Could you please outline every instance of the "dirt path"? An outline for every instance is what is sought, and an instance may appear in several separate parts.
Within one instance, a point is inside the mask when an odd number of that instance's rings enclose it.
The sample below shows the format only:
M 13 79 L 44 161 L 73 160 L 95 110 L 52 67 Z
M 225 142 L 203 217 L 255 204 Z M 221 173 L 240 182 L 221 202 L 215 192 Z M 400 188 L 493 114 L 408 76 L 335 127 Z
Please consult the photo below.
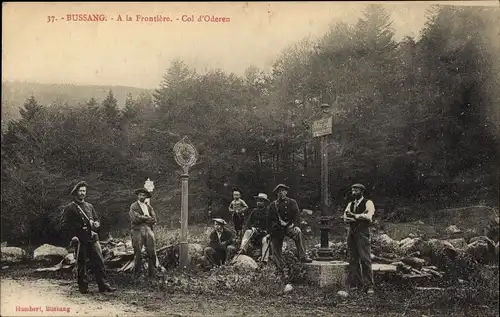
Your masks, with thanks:
M 155 316 L 151 311 L 147 312 L 132 304 L 127 305 L 111 299 L 118 295 L 112 294 L 105 294 L 95 293 L 84 295 L 76 291 L 71 287 L 69 282 L 61 281 L 52 281 L 43 279 L 33 280 L 17 280 L 6 278 L 2 278 L 1 283 L 1 316 L 139 316 Z M 19 311 L 19 309 L 31 309 L 33 311 Z M 55 311 L 50 311 L 50 308 Z

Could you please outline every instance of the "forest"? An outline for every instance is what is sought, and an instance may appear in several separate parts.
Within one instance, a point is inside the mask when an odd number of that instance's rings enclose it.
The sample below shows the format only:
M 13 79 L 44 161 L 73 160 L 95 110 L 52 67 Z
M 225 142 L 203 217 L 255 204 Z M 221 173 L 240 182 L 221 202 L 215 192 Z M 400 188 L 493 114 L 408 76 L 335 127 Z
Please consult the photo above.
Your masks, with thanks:
M 396 41 L 390 15 L 381 5 L 370 5 L 355 25 L 336 23 L 319 39 L 305 39 L 285 49 L 267 73 L 250 64 L 243 77 L 216 69 L 202 75 L 181 59 L 173 60 L 153 93 L 129 94 L 121 106 L 111 89 L 102 101 L 89 94 L 87 102 L 75 107 L 64 104 L 42 104 L 33 95 L 21 105 L 20 118 L 10 121 L 2 133 L 1 240 L 14 244 L 67 243 L 58 240 L 60 211 L 70 200 L 71 187 L 82 179 L 89 183 L 88 198 L 102 218 L 103 229 L 110 231 L 129 228 L 128 208 L 135 199 L 134 192 L 148 177 L 156 183 L 152 201 L 162 224 L 177 227 L 180 217 L 180 168 L 174 160 L 173 146 L 186 135 L 199 152 L 198 163 L 190 169 L 189 188 L 190 223 L 207 222 L 207 210 L 227 219 L 232 187 L 241 188 L 245 201 L 254 206 L 253 196 L 263 191 L 274 198 L 271 192 L 276 184 L 285 183 L 291 187 L 290 194 L 302 208 L 317 209 L 321 197 L 319 141 L 311 135 L 312 122 L 320 115 L 320 104 L 329 103 L 333 119 L 333 133 L 329 138 L 329 184 L 333 214 L 344 208 L 352 182 L 365 183 L 368 197 L 387 210 L 410 212 L 410 217 L 424 217 L 436 209 L 469 204 L 486 204 L 498 206 L 499 187 L 500 111 L 500 58 L 499 50 L 500 17 L 498 8 L 437 6 L 428 13 L 428 20 L 418 39 L 407 37 Z

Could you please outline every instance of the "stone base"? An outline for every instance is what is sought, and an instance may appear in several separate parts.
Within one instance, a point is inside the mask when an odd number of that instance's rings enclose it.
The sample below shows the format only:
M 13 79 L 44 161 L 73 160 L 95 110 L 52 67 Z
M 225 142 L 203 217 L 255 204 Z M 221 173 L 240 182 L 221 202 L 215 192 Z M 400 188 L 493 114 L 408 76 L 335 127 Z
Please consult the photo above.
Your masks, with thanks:
M 336 286 L 340 288 L 344 288 L 347 272 L 348 263 L 341 261 L 314 261 L 311 263 L 307 263 L 303 265 L 306 267 L 306 275 L 307 279 L 311 284 L 319 286 L 319 287 Z
M 309 283 L 321 287 L 325 287 L 334 286 L 344 290 L 348 269 L 348 263 L 343 261 L 315 261 L 303 265 L 306 267 L 306 276 Z M 396 266 L 392 265 L 373 263 L 372 268 L 374 275 L 379 274 L 396 272 L 397 270 Z

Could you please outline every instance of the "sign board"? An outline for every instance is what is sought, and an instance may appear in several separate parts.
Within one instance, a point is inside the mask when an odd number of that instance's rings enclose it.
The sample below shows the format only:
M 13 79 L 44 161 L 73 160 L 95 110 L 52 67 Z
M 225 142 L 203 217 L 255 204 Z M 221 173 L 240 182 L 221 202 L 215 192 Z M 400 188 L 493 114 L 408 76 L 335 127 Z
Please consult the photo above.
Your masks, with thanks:
M 183 139 L 176 143 L 173 149 L 175 155 L 175 159 L 178 165 L 180 165 L 185 170 L 194 165 L 195 165 L 198 157 L 198 154 L 196 149 L 189 141 L 187 137 L 184 137 Z
M 313 122 L 312 130 L 313 132 L 313 137 L 318 137 L 332 134 L 332 117 L 328 117 L 328 118 L 321 119 Z
M 145 182 L 144 187 L 147 191 L 151 193 L 151 191 L 152 193 L 155 187 L 154 186 L 154 182 L 152 181 L 148 178 Z

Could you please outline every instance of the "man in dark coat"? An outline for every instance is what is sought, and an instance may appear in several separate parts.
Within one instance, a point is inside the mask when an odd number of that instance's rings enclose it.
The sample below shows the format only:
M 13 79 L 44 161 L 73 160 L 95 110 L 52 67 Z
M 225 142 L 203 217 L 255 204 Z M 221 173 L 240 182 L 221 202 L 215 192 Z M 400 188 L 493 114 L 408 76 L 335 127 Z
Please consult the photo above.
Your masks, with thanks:
M 371 259 L 371 237 L 370 226 L 375 210 L 374 204 L 371 200 L 364 198 L 363 194 L 365 190 L 365 186 L 361 184 L 353 184 L 351 188 L 353 199 L 347 206 L 344 213 L 344 222 L 349 225 L 347 237 L 347 245 L 349 256 L 349 267 L 347 281 L 348 287 L 355 289 L 360 287 L 370 295 L 374 292 L 373 288 L 374 284 Z
M 99 241 L 98 231 L 100 226 L 99 219 L 93 205 L 85 201 L 87 190 L 87 183 L 83 181 L 75 185 L 70 194 L 74 196 L 74 200 L 69 204 L 64 209 L 61 221 L 61 227 L 67 238 L 72 237 L 72 243 L 77 244 L 77 282 L 81 293 L 88 293 L 88 282 L 86 272 L 86 258 L 90 259 L 97 284 L 100 292 L 114 292 L 116 288 L 111 287 L 107 280 L 102 250 Z
M 234 234 L 230 230 L 226 228 L 227 222 L 219 217 L 214 220 L 215 229 L 209 234 L 209 244 L 204 250 L 204 254 L 206 259 L 212 266 L 216 266 L 228 263 L 231 258 L 236 252 L 236 248 L 234 244 Z
M 304 243 L 304 238 L 298 223 L 299 208 L 297 202 L 293 199 L 287 197 L 289 187 L 283 184 L 279 184 L 272 192 L 277 192 L 278 198 L 270 204 L 269 208 L 268 225 L 268 232 L 270 233 L 272 253 L 273 259 L 279 271 L 283 272 L 284 266 L 282 254 L 282 249 L 284 238 L 289 237 L 295 241 L 299 259 L 304 263 L 309 263 L 313 261 L 307 256 Z
M 145 188 L 140 188 L 135 191 L 138 200 L 131 204 L 129 214 L 131 225 L 131 236 L 134 253 L 135 270 L 134 274 L 136 278 L 139 277 L 142 269 L 142 249 L 145 245 L 148 259 L 148 275 L 150 278 L 156 276 L 157 259 L 155 243 L 155 236 L 153 231 L 153 227 L 157 220 L 156 214 L 152 206 L 146 203 L 146 199 L 151 197 L 151 194 Z
M 259 193 L 258 196 L 253 197 L 257 200 L 257 207 L 251 210 L 245 225 L 245 230 L 239 252 L 239 254 L 244 254 L 248 252 L 249 247 L 262 246 L 260 261 L 264 263 L 267 263 L 269 256 L 269 238 L 267 235 L 267 221 L 269 204 L 270 202 L 267 195 L 263 193 Z

